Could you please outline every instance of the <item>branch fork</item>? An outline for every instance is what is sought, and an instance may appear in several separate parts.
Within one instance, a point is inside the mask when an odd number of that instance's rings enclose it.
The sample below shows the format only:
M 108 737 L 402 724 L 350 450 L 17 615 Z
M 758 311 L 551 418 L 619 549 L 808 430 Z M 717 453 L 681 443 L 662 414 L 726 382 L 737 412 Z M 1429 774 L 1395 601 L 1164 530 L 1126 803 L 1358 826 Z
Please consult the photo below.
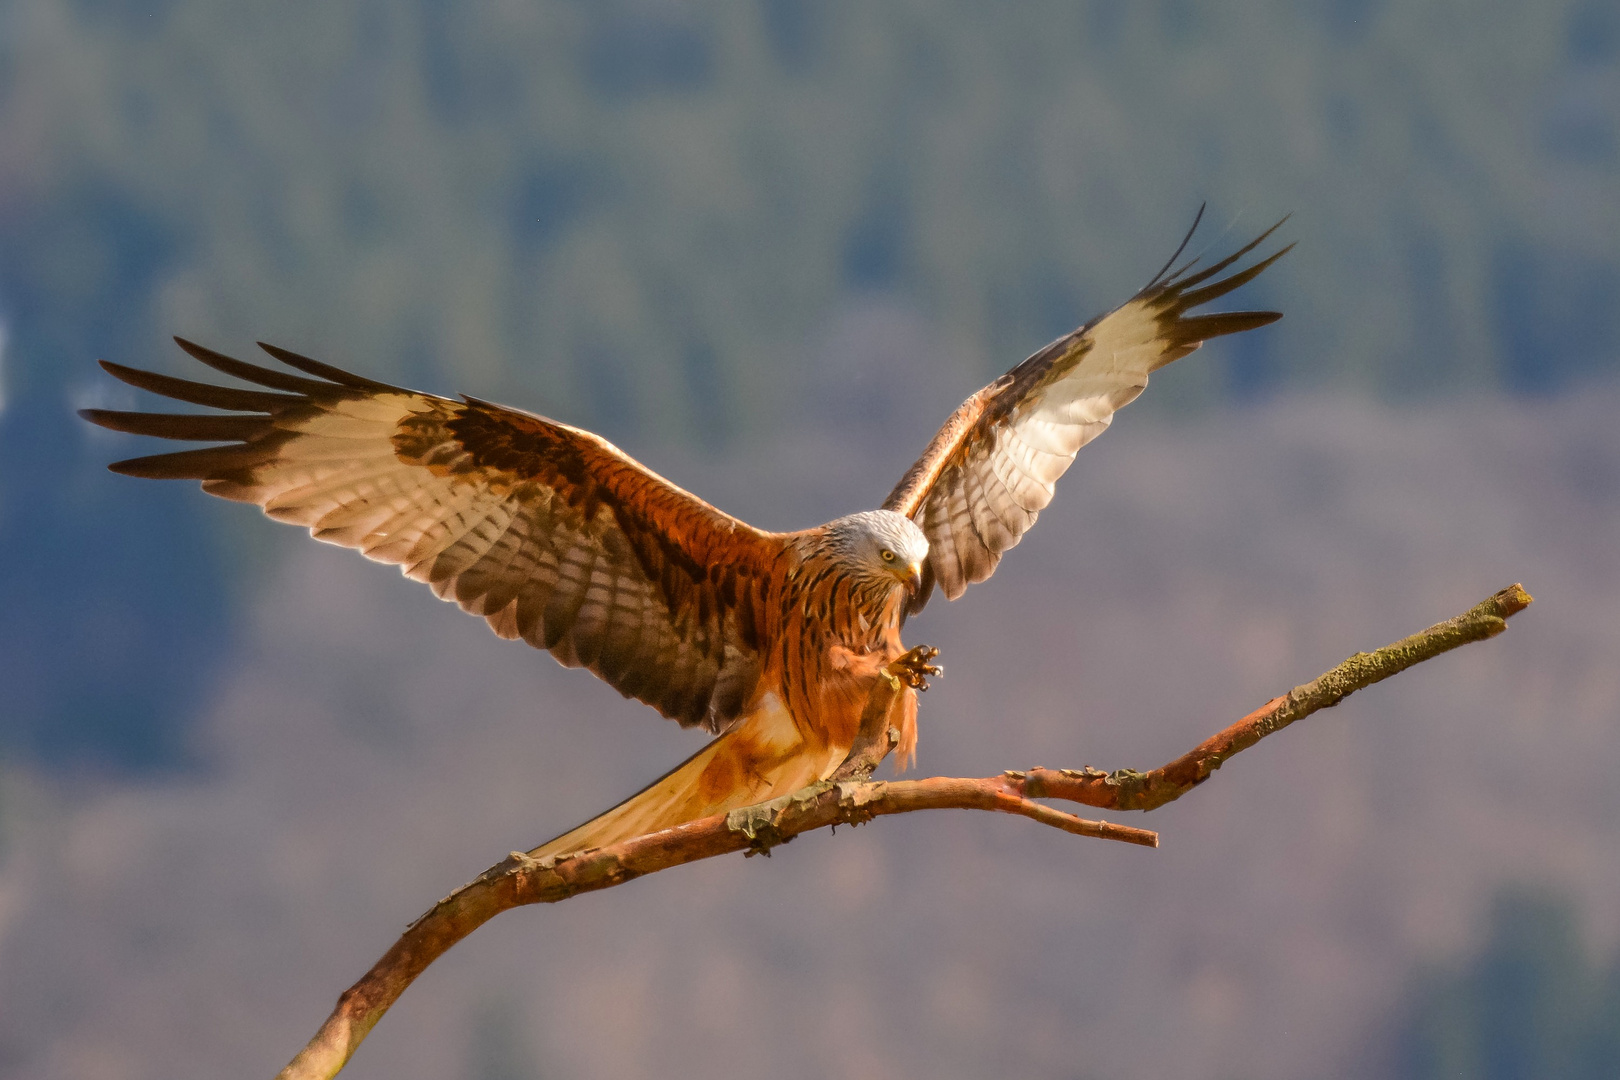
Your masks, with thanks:
M 873 781 L 871 772 L 894 747 L 899 734 L 885 722 L 892 699 L 907 686 L 924 689 L 938 650 L 920 646 L 890 664 L 866 703 L 858 735 L 847 757 L 830 778 L 785 796 L 596 849 L 538 859 L 517 850 L 420 916 L 361 980 L 344 993 L 319 1032 L 278 1076 L 278 1080 L 331 1080 L 406 987 L 436 958 L 502 910 L 534 903 L 550 903 L 617 885 L 670 867 L 737 851 L 764 855 L 801 833 L 826 826 L 861 824 L 880 816 L 926 809 L 982 809 L 1019 815 L 1066 832 L 1156 848 L 1157 833 L 1114 823 L 1084 820 L 1036 800 L 1055 799 L 1111 810 L 1153 810 L 1202 784 L 1231 757 L 1313 712 L 1336 705 L 1351 693 L 1464 644 L 1488 639 L 1506 630 L 1506 620 L 1533 602 L 1517 583 L 1455 617 L 1375 651 L 1357 653 L 1332 670 L 1272 700 L 1178 758 L 1150 772 L 1080 768 L 1009 770 L 992 777 Z

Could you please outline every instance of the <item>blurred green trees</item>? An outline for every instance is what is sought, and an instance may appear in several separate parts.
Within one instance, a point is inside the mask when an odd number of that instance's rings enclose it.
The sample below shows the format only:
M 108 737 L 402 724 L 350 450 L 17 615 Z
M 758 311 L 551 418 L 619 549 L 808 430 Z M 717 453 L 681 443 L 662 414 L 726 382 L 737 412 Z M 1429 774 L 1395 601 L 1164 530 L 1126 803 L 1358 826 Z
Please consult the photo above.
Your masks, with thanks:
M 1620 172 L 1620 15 L 1596 0 L 1468 6 L 1337 0 L 1317 5 L 1032 2 L 989 11 L 967 2 L 680 4 L 646 2 L 209 4 L 203 0 L 16 0 L 5 15 L 0 91 L 0 227 L 6 240 L 0 291 L 24 366 L 81 365 L 96 354 L 169 364 L 171 330 L 232 346 L 259 336 L 406 380 L 535 402 L 587 422 L 618 423 L 659 439 L 766 434 L 794 406 L 805 342 L 841 295 L 869 289 L 897 293 L 938 327 L 944 377 L 969 388 L 1140 285 L 1205 198 L 1229 243 L 1294 210 L 1300 253 L 1253 298 L 1288 311 L 1279 335 L 1177 378 L 1180 397 L 1332 382 L 1401 395 L 1495 385 L 1541 387 L 1614 365 L 1616 350 Z
M 1136 415 L 1304 387 L 1430 399 L 1488 389 L 1547 391 L 1615 370 L 1620 341 L 1620 12 L 1610 0 L 1283 4 L 1274 0 L 978 4 L 960 0 L 762 0 L 710 6 L 662 0 L 293 0 L 222 5 L 205 0 L 13 0 L 0 7 L 0 537 L 0 675 L 27 703 L 0 742 L 136 760 L 169 758 L 184 738 L 161 727 L 198 698 L 199 660 L 223 649 L 231 595 L 275 540 L 247 516 L 204 505 L 193 493 L 115 488 L 99 470 L 134 440 L 89 441 L 69 406 L 134 402 L 91 366 L 98 357 L 177 372 L 174 332 L 235 352 L 259 338 L 427 390 L 472 392 L 595 427 L 632 450 L 680 444 L 733 454 L 790 426 L 814 427 L 835 411 L 815 362 L 842 305 L 875 294 L 916 314 L 933 354 L 921 369 L 873 379 L 893 398 L 927 377 L 951 401 L 1140 286 L 1171 250 L 1200 201 L 1213 206 L 1200 244 L 1226 250 L 1291 210 L 1296 253 L 1239 299 L 1288 313 L 1276 328 L 1224 344 L 1164 374 Z M 232 548 L 226 575 L 197 536 Z
M 1603 972 L 1591 960 L 1569 903 L 1530 892 L 1509 891 L 1496 898 L 1487 939 L 1481 951 L 1457 970 L 1427 977 L 1413 996 L 1402 1024 L 1395 1076 L 1409 1080 L 1608 1080 L 1620 1072 L 1620 963 Z

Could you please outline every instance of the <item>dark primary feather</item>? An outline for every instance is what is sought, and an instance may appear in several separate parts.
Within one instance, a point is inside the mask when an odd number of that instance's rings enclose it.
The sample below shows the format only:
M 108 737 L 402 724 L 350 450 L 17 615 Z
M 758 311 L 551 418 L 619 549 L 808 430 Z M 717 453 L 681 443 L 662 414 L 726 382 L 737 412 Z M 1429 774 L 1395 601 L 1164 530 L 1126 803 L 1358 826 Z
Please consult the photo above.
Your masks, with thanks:
M 320 395 L 332 389 L 329 383 L 309 380 L 235 359 L 176 336 L 174 341 L 191 356 L 207 366 L 226 374 L 275 389 L 305 395 Z
M 121 432 L 165 438 L 198 441 L 226 441 L 251 439 L 268 432 L 270 417 L 245 417 L 210 414 L 173 414 L 130 412 L 96 409 L 79 410 L 81 417 L 102 427 Z
M 290 395 L 267 393 L 191 381 L 128 367 L 104 360 L 99 362 L 103 369 L 127 384 L 187 403 L 246 412 L 271 412 L 280 406 L 300 403 L 303 399 Z
M 256 343 L 260 349 L 283 363 L 325 380 L 345 386 L 378 391 L 391 391 L 396 389 L 387 384 L 352 373 L 261 341 Z
M 1207 207 L 1207 203 L 1201 203 L 1192 223 L 1179 245 L 1156 274 L 1150 280 L 1147 288 L 1152 288 L 1163 280 L 1188 247 L 1201 222 Z M 1197 261 L 1196 257 L 1184 267 L 1178 274 L 1186 271 Z

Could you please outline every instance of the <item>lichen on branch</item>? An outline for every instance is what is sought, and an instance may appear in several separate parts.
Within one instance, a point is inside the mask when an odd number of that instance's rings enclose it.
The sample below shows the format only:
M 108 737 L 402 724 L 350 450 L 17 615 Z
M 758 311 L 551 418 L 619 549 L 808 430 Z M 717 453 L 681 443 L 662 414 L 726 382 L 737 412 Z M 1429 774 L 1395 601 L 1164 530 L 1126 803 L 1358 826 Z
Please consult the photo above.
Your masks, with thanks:
M 762 854 L 804 832 L 839 824 L 859 824 L 881 816 L 930 809 L 976 809 L 1016 814 L 1070 833 L 1157 847 L 1157 833 L 1113 823 L 1081 819 L 1035 800 L 1058 799 L 1104 809 L 1149 811 L 1177 799 L 1209 778 L 1226 760 L 1313 712 L 1336 705 L 1351 693 L 1459 646 L 1493 637 L 1506 629 L 1506 620 L 1533 602 L 1517 583 L 1455 617 L 1370 653 L 1358 652 L 1333 669 L 1277 697 L 1177 759 L 1149 772 L 1079 768 L 1010 770 L 992 777 L 874 781 L 871 772 L 893 748 L 898 735 L 884 724 L 890 702 L 906 679 L 879 680 L 864 710 L 859 735 L 833 777 L 786 796 L 597 849 L 541 859 L 516 851 L 441 901 L 413 923 L 372 969 L 343 995 L 321 1029 L 278 1076 L 278 1080 L 331 1080 L 403 991 L 432 961 L 495 915 L 514 907 L 552 902 L 618 885 L 674 866 L 739 851 Z

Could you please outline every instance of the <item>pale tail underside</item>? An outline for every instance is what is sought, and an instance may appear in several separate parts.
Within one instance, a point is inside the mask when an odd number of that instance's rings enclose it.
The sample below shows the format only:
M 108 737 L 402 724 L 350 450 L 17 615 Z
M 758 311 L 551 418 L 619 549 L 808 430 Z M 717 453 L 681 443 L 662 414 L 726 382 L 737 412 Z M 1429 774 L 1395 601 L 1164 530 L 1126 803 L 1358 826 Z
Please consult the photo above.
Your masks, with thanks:
M 679 766 L 621 804 L 530 852 L 535 858 L 601 847 L 790 793 L 832 774 L 847 753 L 848 746 L 808 747 L 789 714 L 774 695 L 769 695 L 736 725 Z

